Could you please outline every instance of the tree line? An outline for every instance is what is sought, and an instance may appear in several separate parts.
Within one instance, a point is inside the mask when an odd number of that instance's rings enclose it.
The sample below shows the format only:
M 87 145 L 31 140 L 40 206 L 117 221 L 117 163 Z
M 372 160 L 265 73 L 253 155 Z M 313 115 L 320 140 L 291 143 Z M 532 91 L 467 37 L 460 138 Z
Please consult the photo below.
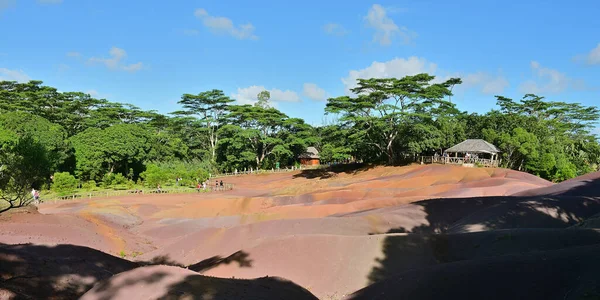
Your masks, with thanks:
M 377 164 L 400 164 L 410 162 L 418 155 L 432 155 L 468 138 L 482 138 L 498 146 L 502 152 L 502 166 L 531 173 L 553 181 L 559 181 L 597 170 L 600 159 L 600 145 L 591 131 L 600 114 L 597 108 L 571 103 L 546 101 L 543 97 L 529 94 L 517 101 L 497 95 L 497 107 L 484 115 L 459 111 L 451 99 L 453 87 L 462 83 L 458 77 L 439 83 L 428 73 L 400 78 L 376 79 L 359 79 L 352 96 L 329 98 L 324 112 L 334 120 L 315 128 L 299 118 L 290 117 L 270 105 L 270 94 L 266 90 L 257 95 L 258 101 L 255 105 L 238 105 L 220 90 L 210 90 L 194 94 L 183 94 L 179 102 L 180 109 L 167 114 L 144 110 L 132 105 L 94 98 L 88 94 L 79 92 L 61 92 L 38 81 L 23 83 L 0 81 L 0 197 L 12 205 L 18 206 L 31 188 L 50 188 L 54 181 L 55 186 L 79 184 L 90 186 L 133 183 L 151 185 L 170 182 L 181 177 L 188 186 L 205 179 L 209 173 L 249 169 L 266 169 L 297 164 L 297 157 L 310 145 L 319 149 L 322 163 L 355 159 Z

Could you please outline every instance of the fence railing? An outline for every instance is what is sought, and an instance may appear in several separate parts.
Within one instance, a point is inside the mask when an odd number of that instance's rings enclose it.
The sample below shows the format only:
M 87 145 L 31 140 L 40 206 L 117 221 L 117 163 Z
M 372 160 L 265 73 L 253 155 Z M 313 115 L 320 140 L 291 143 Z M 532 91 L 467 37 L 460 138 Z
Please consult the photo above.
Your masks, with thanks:
M 138 189 L 126 190 L 104 191 L 89 191 L 91 192 L 83 191 L 67 195 L 55 196 L 48 198 L 42 197 L 42 202 L 51 202 L 56 203 L 57 201 L 90 199 L 95 198 L 104 198 L 126 196 L 130 196 L 148 194 L 146 195 L 165 194 L 175 194 L 198 193 L 202 193 L 233 190 L 234 186 L 233 184 L 224 183 L 223 186 L 206 186 L 206 188 L 173 188 L 157 190 L 159 189 Z
M 501 161 L 497 160 L 478 158 L 474 158 L 454 157 L 432 156 L 420 156 L 417 161 L 427 164 L 437 163 L 442 164 L 454 164 L 458 165 L 469 164 L 480 165 L 486 167 L 498 167 Z
M 302 166 L 295 168 L 290 168 L 263 170 L 260 169 L 256 170 L 252 170 L 242 171 L 227 173 L 215 174 L 211 174 L 211 179 L 225 177 L 229 177 L 245 175 L 253 174 L 256 175 L 261 174 L 284 173 L 301 170 L 313 169 L 318 168 L 324 166 Z

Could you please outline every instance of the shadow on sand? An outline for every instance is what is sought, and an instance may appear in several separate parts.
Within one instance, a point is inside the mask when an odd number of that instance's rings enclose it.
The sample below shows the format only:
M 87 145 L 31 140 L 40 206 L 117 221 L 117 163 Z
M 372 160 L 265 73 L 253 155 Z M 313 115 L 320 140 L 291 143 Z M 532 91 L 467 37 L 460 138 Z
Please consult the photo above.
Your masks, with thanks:
M 359 163 L 349 163 L 351 164 L 330 165 L 332 166 L 323 167 L 315 169 L 310 169 L 302 170 L 300 173 L 293 175 L 293 178 L 302 178 L 313 179 L 317 178 L 322 179 L 335 178 L 339 173 L 352 174 L 356 174 L 360 172 L 367 171 L 377 166 L 373 164 Z
M 158 272 L 123 282 L 115 287 L 108 279 L 120 273 L 146 266 L 161 265 L 184 267 L 164 255 L 147 262 L 134 262 L 119 258 L 91 248 L 73 245 L 48 246 L 27 244 L 15 245 L 0 244 L 0 298 L 17 299 L 44 299 L 50 297 L 54 299 L 77 299 L 97 284 L 95 290 L 101 292 L 102 296 L 97 299 L 112 299 L 120 290 L 129 286 L 155 284 L 165 279 L 168 273 Z M 190 276 L 168 289 L 172 294 L 166 295 L 163 299 L 173 299 L 190 295 L 203 299 L 202 295 L 214 297 L 210 299 L 226 299 L 218 295 L 229 295 L 234 286 L 230 279 L 212 278 L 197 274 Z M 187 267 L 187 269 L 197 272 L 203 272 L 224 264 L 238 263 L 240 267 L 253 267 L 247 252 L 239 251 L 227 257 L 214 256 Z M 314 299 L 310 293 L 294 283 L 279 278 L 262 278 L 251 280 L 238 280 L 240 284 L 252 287 L 265 286 L 270 289 L 294 292 L 304 297 L 299 299 Z M 215 283 L 208 290 L 206 285 L 208 281 Z M 185 291 L 180 296 L 177 291 Z M 228 289 L 222 292 L 220 288 Z
M 564 188 L 553 186 L 552 196 L 516 197 L 496 197 L 428 200 L 412 203 L 416 210 L 425 211 L 427 223 L 414 228 L 397 228 L 389 230 L 383 246 L 383 257 L 377 260 L 367 279 L 373 284 L 355 293 L 348 299 L 522 299 L 578 299 L 582 295 L 600 296 L 600 273 L 594 272 L 600 265 L 600 258 L 591 254 L 600 249 L 600 234 L 596 229 L 579 226 L 587 219 L 600 215 L 600 178 L 584 181 Z M 555 269 L 548 266 L 555 262 Z

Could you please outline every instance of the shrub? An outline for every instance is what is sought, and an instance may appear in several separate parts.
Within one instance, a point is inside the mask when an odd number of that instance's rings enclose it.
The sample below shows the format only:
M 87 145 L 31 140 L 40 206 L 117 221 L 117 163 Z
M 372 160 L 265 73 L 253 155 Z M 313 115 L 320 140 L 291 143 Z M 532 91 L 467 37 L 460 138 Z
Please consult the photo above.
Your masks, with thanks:
M 201 161 L 192 161 L 188 162 L 178 161 L 173 162 L 157 162 L 149 163 L 146 167 L 146 171 L 140 174 L 141 178 L 143 178 L 145 186 L 155 188 L 158 184 L 166 186 L 174 186 L 178 177 L 182 179 L 179 183 L 179 186 L 185 186 L 194 187 L 197 182 L 205 181 L 209 176 L 209 171 L 207 170 L 211 165 Z
M 53 179 L 53 183 L 51 189 L 59 193 L 66 193 L 74 191 L 77 187 L 78 183 L 77 179 L 74 176 L 67 172 L 62 172 L 60 173 L 55 173 Z
M 97 185 L 95 181 L 93 179 L 82 184 L 82 189 L 89 191 L 93 191 L 97 189 Z
M 127 184 L 127 180 L 128 181 L 126 177 L 119 173 L 108 173 L 103 177 L 102 182 L 102 186 L 106 188 L 117 185 L 123 185 Z

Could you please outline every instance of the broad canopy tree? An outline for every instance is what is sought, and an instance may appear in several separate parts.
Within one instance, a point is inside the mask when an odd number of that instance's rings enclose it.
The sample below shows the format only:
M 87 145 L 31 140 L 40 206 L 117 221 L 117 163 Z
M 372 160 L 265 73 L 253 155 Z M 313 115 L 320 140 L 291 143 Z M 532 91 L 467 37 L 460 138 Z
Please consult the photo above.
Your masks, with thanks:
M 178 103 L 182 105 L 185 110 L 175 112 L 174 114 L 182 116 L 195 116 L 198 120 L 205 128 L 212 160 L 215 160 L 216 156 L 216 149 L 219 142 L 219 128 L 223 125 L 228 112 L 229 104 L 235 101 L 224 95 L 223 91 L 219 90 L 209 90 L 211 91 L 202 92 L 197 95 L 188 94 L 184 94 Z
M 351 138 L 358 140 L 363 145 L 355 145 L 375 150 L 388 158 L 387 162 L 392 164 L 398 161 L 401 152 L 419 153 L 428 149 L 437 148 L 437 144 L 432 141 L 437 135 L 433 122 L 436 118 L 454 109 L 454 105 L 444 98 L 451 95 L 450 87 L 458 83 L 459 79 L 452 79 L 443 83 L 433 83 L 435 77 L 427 74 L 419 74 L 398 79 L 394 78 L 388 78 L 358 79 L 357 86 L 351 90 L 357 97 L 346 96 L 328 99 L 325 112 L 341 114 L 340 121 L 347 126 L 351 126 L 356 130 Z

